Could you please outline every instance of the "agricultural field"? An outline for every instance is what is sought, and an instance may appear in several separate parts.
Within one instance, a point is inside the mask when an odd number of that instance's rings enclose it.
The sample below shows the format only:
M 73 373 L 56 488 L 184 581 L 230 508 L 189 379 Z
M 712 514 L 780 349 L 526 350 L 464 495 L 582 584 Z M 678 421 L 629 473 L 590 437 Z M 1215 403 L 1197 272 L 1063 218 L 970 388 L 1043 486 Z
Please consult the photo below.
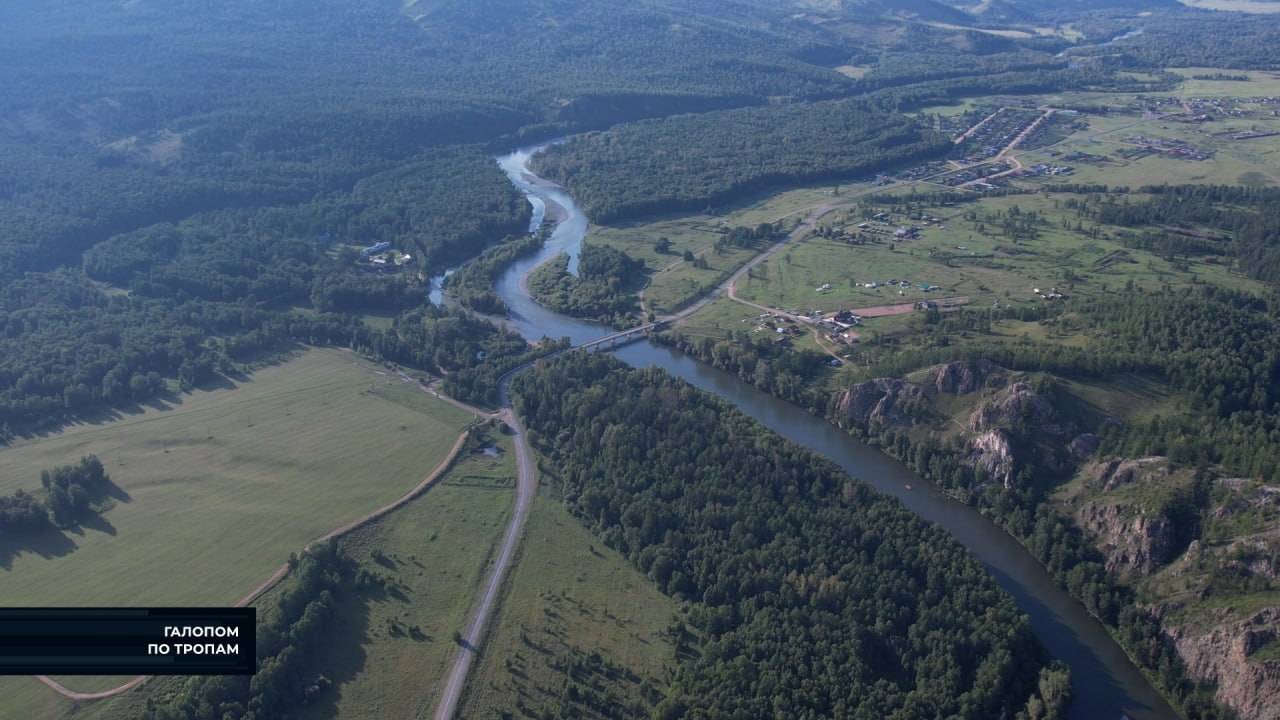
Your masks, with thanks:
M 667 630 L 675 616 L 677 603 L 662 594 L 618 553 L 604 545 L 568 513 L 552 489 L 543 488 L 531 512 L 519 563 L 506 587 L 501 608 L 463 701 L 462 716 L 479 718 L 527 716 L 527 710 L 564 703 L 574 709 L 574 717 L 599 717 L 588 698 L 610 698 L 615 712 L 608 717 L 649 717 L 642 710 L 663 687 L 664 669 L 674 663 L 675 648 Z M 573 680 L 568 677 L 568 667 L 574 666 Z
M 511 513 L 516 473 L 511 439 L 495 432 L 482 445 L 491 447 L 492 456 L 477 446 L 455 465 L 436 486 L 409 504 L 340 540 L 340 547 L 359 567 L 384 579 L 386 589 L 368 588 L 343 598 L 334 630 L 315 660 L 315 667 L 335 684 L 319 702 L 307 706 L 298 718 L 410 718 L 427 716 L 436 701 L 438 686 L 445 680 L 456 647 L 451 635 L 462 627 Z
M 0 595 L 13 605 L 223 605 L 235 603 L 308 542 L 395 499 L 414 486 L 445 458 L 470 416 L 352 354 L 336 350 L 308 350 L 286 362 L 261 370 L 232 389 L 202 390 L 107 421 L 77 425 L 55 435 L 22 441 L 0 452 L 0 493 L 39 486 L 40 471 L 93 453 L 102 460 L 117 487 L 113 507 L 85 525 L 17 545 L 7 544 L 0 552 Z

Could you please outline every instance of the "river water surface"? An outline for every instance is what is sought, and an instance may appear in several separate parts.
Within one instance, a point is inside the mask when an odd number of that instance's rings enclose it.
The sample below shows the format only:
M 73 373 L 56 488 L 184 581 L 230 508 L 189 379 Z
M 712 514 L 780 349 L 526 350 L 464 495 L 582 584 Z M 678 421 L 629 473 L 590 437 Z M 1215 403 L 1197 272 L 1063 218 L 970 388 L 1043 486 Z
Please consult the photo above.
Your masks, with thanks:
M 656 366 L 724 399 L 779 434 L 837 463 L 849 474 L 898 499 L 913 513 L 944 528 L 982 563 L 1029 617 L 1036 635 L 1054 656 L 1071 666 L 1074 698 L 1070 720 L 1116 720 L 1126 715 L 1135 720 L 1177 718 L 1176 714 L 1132 663 L 1099 622 L 1054 582 L 1045 569 L 1014 539 L 968 505 L 957 502 L 889 456 L 857 440 L 825 420 L 763 392 L 731 375 L 669 348 L 645 341 L 616 350 L 618 358 L 635 367 Z M 498 162 L 516 187 L 526 194 L 534 209 L 533 231 L 550 215 L 560 221 L 542 251 L 513 265 L 497 282 L 497 293 L 511 307 L 511 326 L 530 339 L 569 337 L 575 345 L 613 333 L 610 328 L 557 314 L 533 302 L 524 284 L 524 276 L 537 265 L 562 253 L 569 253 L 573 272 L 588 226 L 586 216 L 564 189 L 535 176 L 527 165 L 540 148 L 524 149 L 500 158 Z

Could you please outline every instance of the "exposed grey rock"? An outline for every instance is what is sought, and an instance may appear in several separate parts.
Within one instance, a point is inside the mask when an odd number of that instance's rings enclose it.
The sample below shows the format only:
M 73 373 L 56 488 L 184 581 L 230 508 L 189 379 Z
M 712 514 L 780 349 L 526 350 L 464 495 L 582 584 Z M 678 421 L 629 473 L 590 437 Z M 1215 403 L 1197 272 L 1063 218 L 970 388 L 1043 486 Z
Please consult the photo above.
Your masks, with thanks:
M 1096 453 L 1100 444 L 1100 439 L 1098 435 L 1091 433 L 1083 433 L 1072 440 L 1068 448 L 1071 454 L 1076 458 L 1082 460 L 1092 456 Z
M 1014 382 L 990 400 L 981 404 L 970 417 L 969 428 L 976 433 L 999 427 L 1042 433 L 1058 437 L 1067 435 L 1074 429 L 1072 423 L 1061 417 L 1051 402 L 1034 391 L 1031 385 L 1025 382 Z
M 1280 608 L 1269 606 L 1238 622 L 1220 622 L 1207 630 L 1191 627 L 1166 627 L 1166 633 L 1183 659 L 1192 677 L 1217 684 L 1216 699 L 1236 711 L 1241 720 L 1280 720 L 1280 660 L 1258 661 L 1250 657 L 1260 648 L 1280 637 Z
M 924 407 L 924 394 L 920 386 L 895 378 L 880 378 L 855 385 L 843 394 L 839 404 L 839 411 L 842 417 L 853 423 L 866 427 L 870 426 L 913 425 Z
M 1172 560 L 1178 554 L 1174 525 L 1162 515 L 1146 515 L 1128 506 L 1098 503 L 1088 503 L 1081 508 L 1077 515 L 1080 525 L 1097 537 L 1096 545 L 1105 554 L 1107 571 L 1117 573 L 1147 575 Z
M 1007 489 L 1012 488 L 1015 462 L 1012 448 L 1008 435 L 1000 429 L 993 429 L 970 440 L 970 453 L 967 459 L 969 463 L 984 470 L 987 476 Z
M 930 371 L 931 383 L 938 392 L 956 395 L 973 393 L 990 385 L 1003 385 L 1004 377 L 1001 369 L 989 360 L 980 359 L 973 361 L 957 361 L 938 366 Z
M 1091 464 L 1085 471 L 1090 485 L 1099 488 L 1105 493 L 1138 481 L 1166 468 L 1166 458 L 1157 456 L 1137 459 L 1115 459 Z

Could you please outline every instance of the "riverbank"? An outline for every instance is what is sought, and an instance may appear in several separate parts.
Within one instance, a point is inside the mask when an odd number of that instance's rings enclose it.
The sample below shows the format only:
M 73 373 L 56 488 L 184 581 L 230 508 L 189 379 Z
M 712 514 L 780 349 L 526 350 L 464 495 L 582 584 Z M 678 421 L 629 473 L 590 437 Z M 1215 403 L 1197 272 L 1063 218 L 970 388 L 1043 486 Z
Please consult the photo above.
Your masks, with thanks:
M 667 348 L 646 342 L 631 345 L 616 353 L 621 360 L 638 367 L 658 367 L 724 399 L 780 434 L 837 462 L 852 475 L 897 498 L 916 514 L 941 526 L 986 564 L 998 581 L 1030 618 L 1037 635 L 1051 653 L 1071 665 L 1076 702 L 1069 717 L 1081 720 L 1127 714 L 1136 720 L 1174 717 L 1174 713 L 1100 623 L 1054 581 L 1047 571 L 1014 539 L 975 510 L 959 502 L 876 449 L 859 442 L 836 427 L 792 405 L 768 396 L 733 376 L 711 368 Z M 534 267 L 563 252 L 578 252 L 587 231 L 586 219 L 562 190 L 552 184 L 528 182 L 527 151 L 517 160 L 521 165 L 518 186 L 529 195 L 554 194 L 578 223 L 562 223 L 541 254 L 511 267 L 497 283 L 499 296 L 514 309 L 516 327 L 527 337 L 570 337 L 575 344 L 610 334 L 609 328 L 557 315 L 534 303 L 520 279 Z

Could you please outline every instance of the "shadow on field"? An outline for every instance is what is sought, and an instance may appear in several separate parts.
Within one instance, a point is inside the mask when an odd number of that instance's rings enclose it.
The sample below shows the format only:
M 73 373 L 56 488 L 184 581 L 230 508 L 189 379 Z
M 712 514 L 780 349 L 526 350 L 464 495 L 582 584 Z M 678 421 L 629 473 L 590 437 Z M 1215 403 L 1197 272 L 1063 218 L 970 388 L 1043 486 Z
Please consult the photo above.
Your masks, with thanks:
M 74 538 L 85 538 L 90 530 L 114 537 L 119 532 L 103 513 L 109 511 L 114 502 L 131 502 L 132 498 L 128 492 L 108 479 L 106 486 L 99 495 L 91 498 L 95 506 L 101 506 L 103 500 L 111 500 L 98 511 L 85 511 L 76 520 L 76 524 L 60 528 L 51 526 L 33 533 L 8 534 L 0 533 L 0 570 L 12 571 L 13 560 L 24 554 L 34 554 L 46 560 L 66 556 L 80 547 Z
M 183 404 L 186 393 L 166 388 L 163 392 L 149 398 L 119 403 L 113 405 L 107 404 L 85 408 L 49 419 L 47 423 L 37 428 L 15 429 L 14 438 L 22 440 L 30 440 L 54 436 L 68 428 L 79 425 L 101 426 L 144 414 L 149 410 L 162 411 L 171 410 Z M 254 370 L 282 365 L 295 358 L 306 348 L 301 344 L 290 342 L 273 350 L 273 354 L 265 354 L 252 360 L 247 370 L 230 370 L 224 373 L 216 373 L 197 384 L 196 389 L 203 391 L 232 390 L 253 379 L 251 374 Z M 6 445 L 0 440 L 0 449 Z
M 44 559 L 51 559 L 65 556 L 74 551 L 78 546 L 63 530 L 49 529 L 24 537 L 0 536 L 0 570 L 8 571 L 12 570 L 13 560 L 22 554 L 34 554 Z

